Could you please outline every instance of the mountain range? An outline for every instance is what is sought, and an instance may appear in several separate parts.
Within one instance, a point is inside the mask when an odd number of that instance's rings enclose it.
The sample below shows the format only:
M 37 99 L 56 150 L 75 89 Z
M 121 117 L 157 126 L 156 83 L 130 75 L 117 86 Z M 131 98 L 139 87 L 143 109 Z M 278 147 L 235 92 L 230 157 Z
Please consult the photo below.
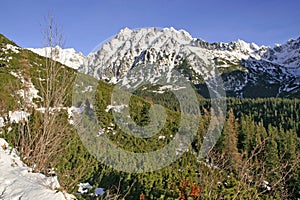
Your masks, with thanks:
M 300 83 L 300 37 L 297 39 L 290 39 L 285 43 L 280 45 L 276 43 L 275 47 L 260 46 L 240 40 L 227 43 L 220 42 L 216 43 L 209 43 L 201 39 L 194 38 L 187 32 L 183 30 L 175 30 L 173 27 L 160 29 L 156 28 L 145 28 L 134 30 L 127 28 L 122 29 L 116 36 L 101 45 L 87 56 L 72 49 L 63 49 L 59 47 L 55 47 L 58 53 L 54 59 L 73 68 L 107 82 L 114 84 L 122 80 L 130 70 L 134 69 L 137 65 L 146 64 L 151 65 L 159 71 L 162 67 L 166 70 L 177 69 L 192 82 L 198 92 L 204 97 L 208 97 L 207 87 L 214 83 L 212 78 L 217 72 L 222 78 L 224 87 L 227 96 L 234 97 L 299 97 Z M 47 49 L 29 49 L 43 56 L 44 56 Z

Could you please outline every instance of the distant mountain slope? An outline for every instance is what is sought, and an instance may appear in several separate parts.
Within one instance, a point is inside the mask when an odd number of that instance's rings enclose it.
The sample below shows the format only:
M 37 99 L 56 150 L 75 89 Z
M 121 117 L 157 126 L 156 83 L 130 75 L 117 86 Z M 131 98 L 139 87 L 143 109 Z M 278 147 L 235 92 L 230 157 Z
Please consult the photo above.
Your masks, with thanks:
M 56 46 L 52 52 L 56 55 L 52 55 L 51 57 L 55 60 L 59 62 L 72 68 L 77 69 L 83 64 L 86 58 L 82 53 L 78 52 L 77 52 L 72 48 L 64 49 L 60 48 L 62 47 Z M 50 49 L 49 47 L 45 48 L 27 48 L 30 50 L 42 56 L 49 57 L 50 57 Z

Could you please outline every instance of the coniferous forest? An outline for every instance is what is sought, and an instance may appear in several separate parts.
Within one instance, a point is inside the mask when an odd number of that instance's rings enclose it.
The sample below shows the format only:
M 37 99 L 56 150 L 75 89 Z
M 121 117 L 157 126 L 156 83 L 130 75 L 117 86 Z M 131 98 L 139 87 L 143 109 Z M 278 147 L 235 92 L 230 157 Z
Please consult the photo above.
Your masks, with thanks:
M 244 99 L 228 98 L 227 103 L 227 114 L 221 136 L 215 146 L 206 157 L 199 159 L 197 155 L 201 146 L 209 124 L 210 101 L 199 97 L 199 106 L 202 113 L 199 117 L 199 125 L 196 138 L 186 153 L 178 160 L 169 166 L 153 172 L 132 174 L 123 172 L 119 172 L 102 164 L 89 154 L 72 127 L 69 127 L 70 134 L 61 143 L 68 147 L 61 149 L 62 153 L 54 156 L 55 160 L 53 164 L 57 169 L 57 173 L 61 176 L 66 175 L 60 182 L 68 191 L 77 191 L 77 182 L 73 180 L 89 181 L 93 186 L 107 188 L 106 195 L 117 198 L 134 199 L 248 199 L 294 199 L 299 197 L 300 176 L 299 158 L 300 108 L 299 99 L 266 98 L 262 99 Z M 112 111 L 104 111 L 110 103 L 110 96 L 113 86 L 100 82 L 100 88 L 97 93 L 97 115 L 100 119 L 101 127 L 106 127 L 105 134 L 120 147 L 133 152 L 148 152 L 157 150 L 171 141 L 174 133 L 178 129 L 179 115 L 177 103 L 163 100 L 167 95 L 147 97 L 143 93 L 144 97 L 132 96 L 130 103 L 130 113 L 135 122 L 142 125 L 148 123 L 148 111 L 151 104 L 164 101 L 165 106 L 170 108 L 167 112 L 167 120 L 162 130 L 154 137 L 143 139 L 129 136 L 114 125 L 114 120 L 112 116 Z M 20 125 L 15 125 L 16 132 L 5 134 L 7 139 L 15 146 L 21 145 L 18 132 Z M 33 113 L 29 122 L 28 126 L 37 126 L 39 117 L 37 113 Z M 79 198 L 93 198 L 88 196 L 79 196 Z M 158 139 L 162 134 L 165 139 Z

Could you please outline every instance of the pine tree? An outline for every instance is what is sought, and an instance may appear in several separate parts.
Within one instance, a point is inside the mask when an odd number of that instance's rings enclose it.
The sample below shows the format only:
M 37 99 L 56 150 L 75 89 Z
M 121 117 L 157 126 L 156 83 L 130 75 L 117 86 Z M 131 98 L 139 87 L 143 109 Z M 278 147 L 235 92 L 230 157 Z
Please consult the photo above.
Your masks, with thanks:
M 269 125 L 268 128 L 268 139 L 267 139 L 264 153 L 265 155 L 264 165 L 265 165 L 266 172 L 268 175 L 268 177 L 269 181 L 273 182 L 279 179 L 280 174 L 279 176 L 278 172 L 272 170 L 275 168 L 279 166 L 280 165 L 278 153 L 278 146 L 276 141 L 277 135 L 278 137 L 278 132 L 277 128 L 276 128 L 271 125 Z
M 237 143 L 238 139 L 237 138 L 237 125 L 235 117 L 233 113 L 233 112 L 232 108 L 228 113 L 228 118 L 225 124 L 224 129 L 224 139 L 223 143 L 224 147 L 223 150 L 223 154 L 225 158 L 228 162 L 228 167 L 230 171 L 236 171 L 239 167 L 241 163 L 241 156 L 239 152 L 238 153 Z

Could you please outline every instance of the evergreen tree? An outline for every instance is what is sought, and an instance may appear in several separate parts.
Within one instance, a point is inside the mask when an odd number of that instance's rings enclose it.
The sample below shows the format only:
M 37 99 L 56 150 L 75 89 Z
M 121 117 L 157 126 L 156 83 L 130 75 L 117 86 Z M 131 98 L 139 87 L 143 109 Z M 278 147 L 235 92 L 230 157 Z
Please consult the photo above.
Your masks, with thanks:
M 226 160 L 227 160 L 228 166 L 231 171 L 236 171 L 239 167 L 241 163 L 241 156 L 238 150 L 237 145 L 237 140 L 238 142 L 237 135 L 237 125 L 235 117 L 233 113 L 233 112 L 232 108 L 228 113 L 228 118 L 225 124 L 224 129 L 223 153 Z

